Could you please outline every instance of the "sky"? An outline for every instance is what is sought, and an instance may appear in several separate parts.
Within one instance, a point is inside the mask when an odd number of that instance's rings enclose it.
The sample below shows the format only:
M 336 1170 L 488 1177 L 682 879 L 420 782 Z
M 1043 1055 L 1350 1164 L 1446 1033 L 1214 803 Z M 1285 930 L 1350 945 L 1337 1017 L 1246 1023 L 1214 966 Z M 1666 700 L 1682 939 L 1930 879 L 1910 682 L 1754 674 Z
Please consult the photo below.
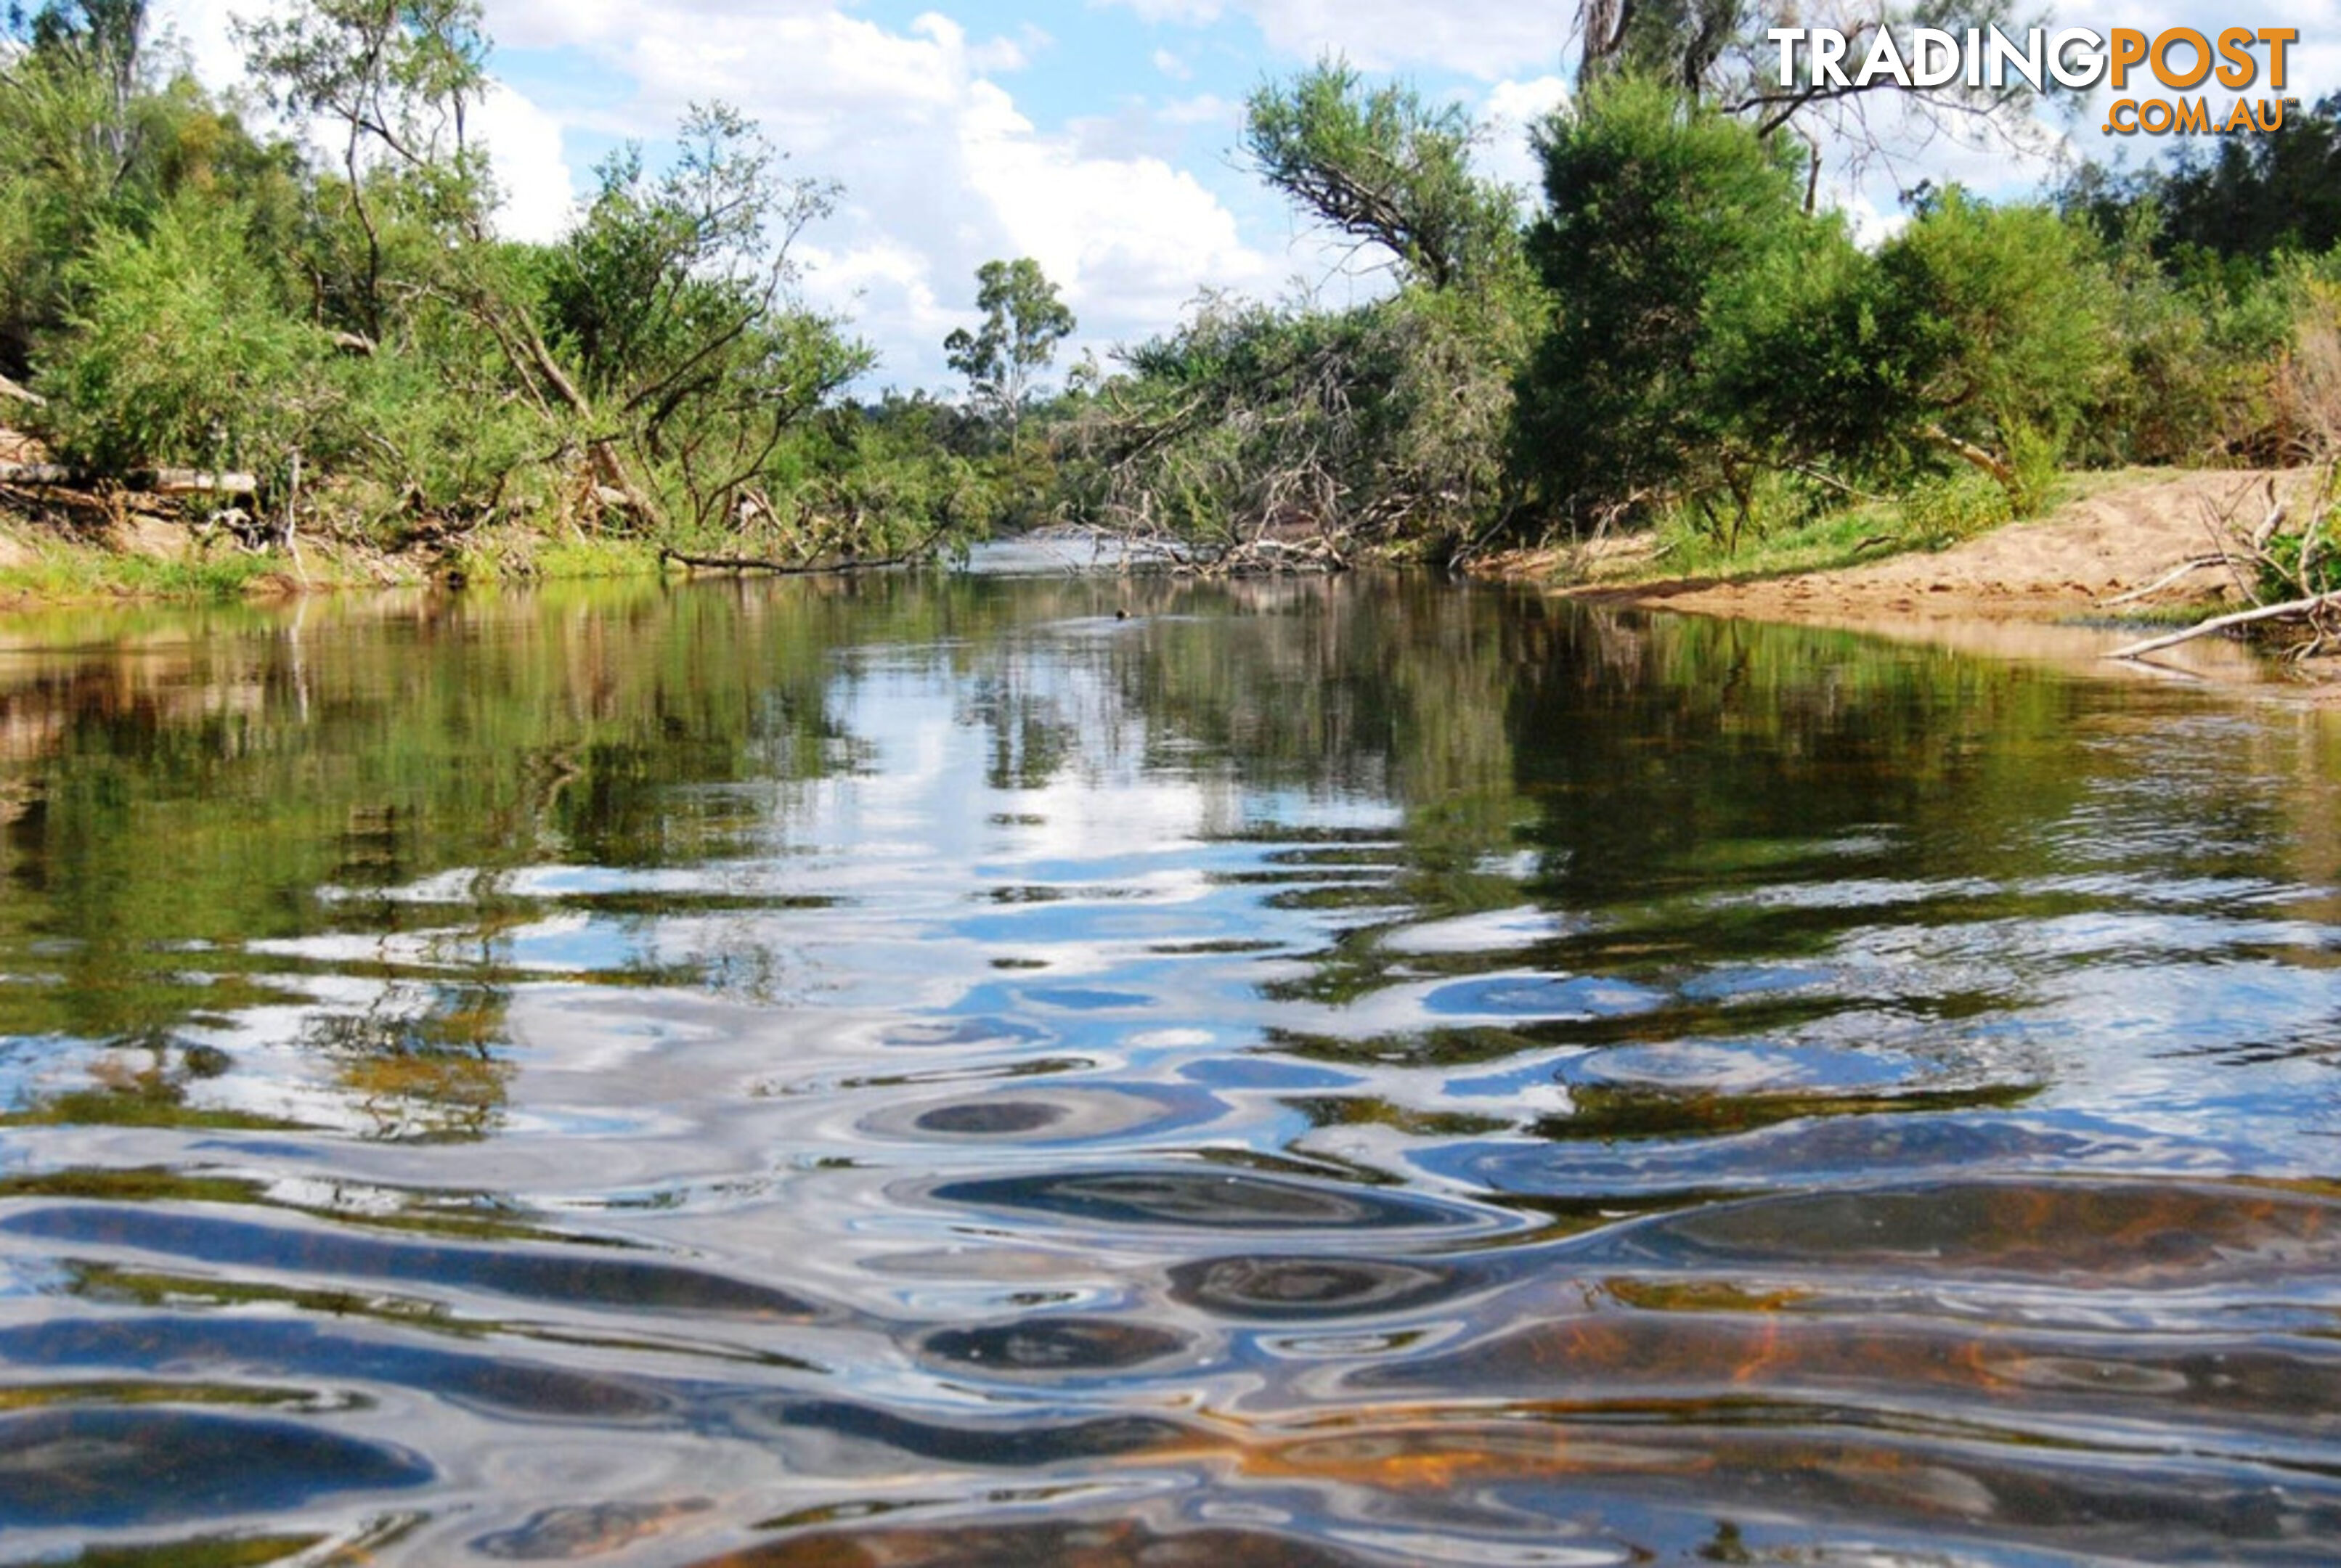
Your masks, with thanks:
M 653 164 L 692 104 L 722 99 L 757 119 L 799 174 L 842 183 L 840 208 L 797 243 L 806 303 L 846 318 L 881 358 L 862 391 L 953 387 L 941 343 L 952 328 L 976 324 L 974 271 L 987 259 L 1031 255 L 1057 283 L 1081 324 L 1060 363 L 1168 331 L 1205 289 L 1277 298 L 1300 291 L 1333 303 L 1372 294 L 1383 275 L 1310 228 L 1242 166 L 1236 150 L 1245 94 L 1336 52 L 1367 71 L 1405 77 L 1432 100 L 1457 102 L 1490 124 L 1480 155 L 1488 173 L 1530 191 L 1536 182 L 1526 127 L 1564 99 L 1574 63 L 1570 0 L 483 0 L 497 87 L 481 119 L 506 198 L 498 223 L 514 237 L 555 238 L 610 151 L 638 140 Z M 1825 189 L 1868 235 L 1898 222 L 1898 190 L 1923 174 L 2007 195 L 2038 188 L 2058 144 L 2101 158 L 2114 141 L 2088 116 L 2044 127 L 2039 155 L 1939 144 L 1858 174 L 1833 160 Z M 2192 0 L 2077 0 L 2054 8 L 2058 25 L 2297 25 L 2292 94 L 2309 101 L 2341 88 L 2341 0 L 2264 0 L 2251 15 Z M 174 31 L 207 84 L 225 88 L 241 74 L 229 21 L 269 0 L 157 0 L 156 15 Z M 1803 8 L 1818 25 L 1831 0 Z

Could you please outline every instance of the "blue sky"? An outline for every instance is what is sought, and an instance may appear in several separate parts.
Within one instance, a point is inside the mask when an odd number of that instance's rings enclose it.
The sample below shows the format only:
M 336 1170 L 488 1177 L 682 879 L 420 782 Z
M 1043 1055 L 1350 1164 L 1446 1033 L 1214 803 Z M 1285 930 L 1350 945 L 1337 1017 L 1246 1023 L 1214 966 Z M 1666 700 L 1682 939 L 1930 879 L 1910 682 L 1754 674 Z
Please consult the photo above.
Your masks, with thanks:
M 1526 186 L 1533 180 L 1524 126 L 1559 100 L 1573 63 L 1572 4 L 1544 0 L 483 0 L 501 87 L 483 119 L 508 200 L 502 220 L 509 233 L 551 238 L 601 156 L 630 138 L 656 150 L 692 101 L 722 98 L 755 116 L 802 172 L 843 182 L 843 205 L 799 243 L 807 300 L 849 318 L 882 357 L 870 387 L 951 386 L 940 343 L 953 327 L 971 323 L 974 269 L 990 258 L 1032 254 L 1060 283 L 1082 324 L 1074 348 L 1099 352 L 1167 329 L 1206 287 L 1273 297 L 1300 287 L 1337 302 L 1379 287 L 1375 273 L 1357 273 L 1239 165 L 1235 154 L 1242 98 L 1257 85 L 1333 52 L 1493 120 L 1483 159 L 1490 172 Z M 2059 25 L 2162 26 L 2175 21 L 2302 27 L 2296 83 L 2308 99 L 2341 86 L 2341 0 L 2267 0 L 2250 16 L 2187 0 L 2087 1 L 2057 7 Z M 1888 167 L 1832 168 L 1829 190 L 1868 233 L 1895 222 L 1895 190 L 1922 173 L 2007 193 L 2038 185 L 2047 159 L 1938 142 Z M 226 19 L 272 0 L 161 0 L 207 80 L 223 86 L 236 72 Z M 2107 143 L 2095 124 L 2046 129 L 2040 143 L 2101 154 Z M 1877 0 L 1814 0 L 1801 8 L 1810 25 L 1859 15 Z

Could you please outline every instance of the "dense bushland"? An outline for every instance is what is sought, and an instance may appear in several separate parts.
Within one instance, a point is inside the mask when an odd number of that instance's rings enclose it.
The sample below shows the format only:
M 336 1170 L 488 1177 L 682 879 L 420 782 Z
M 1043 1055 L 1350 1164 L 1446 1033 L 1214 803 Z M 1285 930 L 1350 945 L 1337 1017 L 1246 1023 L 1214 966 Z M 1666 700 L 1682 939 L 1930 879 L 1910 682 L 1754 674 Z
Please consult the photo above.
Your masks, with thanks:
M 1389 275 L 1388 292 L 1351 309 L 1206 295 L 1174 330 L 1047 385 L 1072 316 L 1031 260 L 989 263 L 975 280 L 981 324 L 944 345 L 969 394 L 850 400 L 874 362 L 848 325 L 801 303 L 795 242 L 833 209 L 836 187 L 793 173 L 752 123 L 717 104 L 692 111 L 663 170 L 622 150 L 564 237 L 543 246 L 500 240 L 487 163 L 465 133 L 489 53 L 474 0 L 303 0 L 245 33 L 252 74 L 279 123 L 310 126 L 304 143 L 265 133 L 146 49 L 144 0 L 56 0 L 0 30 L 0 413 L 99 479 L 165 464 L 255 473 L 261 511 L 388 545 L 463 543 L 497 524 L 732 561 L 889 561 L 1007 527 L 1070 521 L 1141 533 L 1225 565 L 1342 564 L 1369 551 L 1452 561 L 1493 545 L 1651 524 L 1694 531 L 1722 551 L 1855 502 L 1898 502 L 1912 539 L 1936 540 L 2038 508 L 2070 465 L 2299 461 L 2334 446 L 2341 392 L 2341 99 L 2266 135 L 2137 172 L 2085 167 L 2042 201 L 1991 205 L 1956 187 L 1919 186 L 1891 236 L 1868 245 L 1817 201 L 1817 130 L 1847 131 L 1858 102 L 1763 84 L 1764 6 L 1586 7 L 1578 90 L 1534 134 L 1542 188 L 1520 194 L 1479 174 L 1472 150 L 1486 133 L 1460 110 L 1330 61 L 1251 95 L 1241 151 L 1263 180 Z M 2020 130 L 2022 103 L 1988 95 L 1931 108 Z
M 977 419 L 917 403 L 857 408 L 841 395 L 873 362 L 845 325 L 800 303 L 792 243 L 832 210 L 835 187 L 792 174 L 754 125 L 719 104 L 696 108 L 678 131 L 679 156 L 655 173 L 630 148 L 600 166 L 596 192 L 566 235 L 549 246 L 506 243 L 492 228 L 496 191 L 465 123 L 485 88 L 486 43 L 473 0 L 309 0 L 245 31 L 251 69 L 281 124 L 306 124 L 314 147 L 254 132 L 235 111 L 147 54 L 144 0 L 90 0 L 10 16 L 0 65 L 0 373 L 18 392 L 0 412 L 97 481 L 164 464 L 257 475 L 263 508 L 387 545 L 453 541 L 500 521 L 569 535 L 617 535 L 667 548 L 781 560 L 891 557 L 981 530 L 1030 482 L 1004 455 L 1028 387 Z

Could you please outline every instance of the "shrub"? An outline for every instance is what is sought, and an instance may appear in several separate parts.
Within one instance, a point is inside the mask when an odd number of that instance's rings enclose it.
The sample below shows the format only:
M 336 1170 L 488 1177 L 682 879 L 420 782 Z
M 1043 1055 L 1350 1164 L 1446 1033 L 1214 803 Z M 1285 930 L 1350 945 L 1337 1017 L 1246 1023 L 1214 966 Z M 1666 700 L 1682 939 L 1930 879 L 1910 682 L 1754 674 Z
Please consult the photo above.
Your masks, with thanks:
M 1537 135 L 1549 211 L 1529 231 L 1528 252 L 1553 300 L 1552 325 L 1521 384 L 1519 452 L 1523 470 L 1548 505 L 1568 515 L 1588 517 L 1662 499 L 1694 477 L 1698 462 L 1721 450 L 1733 430 L 1736 412 L 1704 369 L 1712 347 L 1715 303 L 1803 238 L 1798 147 L 1786 137 L 1765 141 L 1748 127 L 1653 83 L 1619 78 L 1589 91 L 1545 124 Z
M 278 471 L 335 401 L 324 374 L 328 345 L 322 333 L 290 315 L 246 248 L 238 207 L 184 199 L 161 209 L 147 234 L 104 230 L 68 276 L 76 304 L 65 331 L 44 346 L 36 384 L 52 399 L 44 432 L 66 458 L 114 474 L 152 463 Z
M 1977 471 L 1967 470 L 1919 481 L 1903 500 L 1904 526 L 1907 536 L 1925 548 L 1939 550 L 2010 521 L 2015 514 L 2008 491 Z
M 2044 205 L 1984 205 L 1954 186 L 1926 200 L 1918 217 L 1879 252 L 1884 336 L 1919 417 L 1943 437 L 1994 454 L 2007 465 L 2012 499 L 2020 499 L 2026 481 L 2015 471 L 2016 446 L 2024 444 L 2027 462 L 2057 461 L 2086 412 L 2097 402 L 2118 371 L 2118 346 L 2112 310 L 2113 287 L 2083 232 Z

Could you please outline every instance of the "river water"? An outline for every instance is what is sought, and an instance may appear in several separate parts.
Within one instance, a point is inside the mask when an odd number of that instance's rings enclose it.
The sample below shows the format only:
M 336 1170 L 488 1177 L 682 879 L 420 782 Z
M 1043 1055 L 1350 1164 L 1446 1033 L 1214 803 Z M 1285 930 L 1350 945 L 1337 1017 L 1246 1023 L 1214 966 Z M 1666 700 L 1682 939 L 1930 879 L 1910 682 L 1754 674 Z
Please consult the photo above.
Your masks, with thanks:
M 48 617 L 0 629 L 0 1556 L 172 1564 L 563 1561 L 745 1564 L 2303 1561 L 2341 1553 L 2341 727 L 2285 704 L 1778 628 L 1598 614 L 1509 590 L 1369 578 L 1230 588 L 1054 576 L 783 582 Z

